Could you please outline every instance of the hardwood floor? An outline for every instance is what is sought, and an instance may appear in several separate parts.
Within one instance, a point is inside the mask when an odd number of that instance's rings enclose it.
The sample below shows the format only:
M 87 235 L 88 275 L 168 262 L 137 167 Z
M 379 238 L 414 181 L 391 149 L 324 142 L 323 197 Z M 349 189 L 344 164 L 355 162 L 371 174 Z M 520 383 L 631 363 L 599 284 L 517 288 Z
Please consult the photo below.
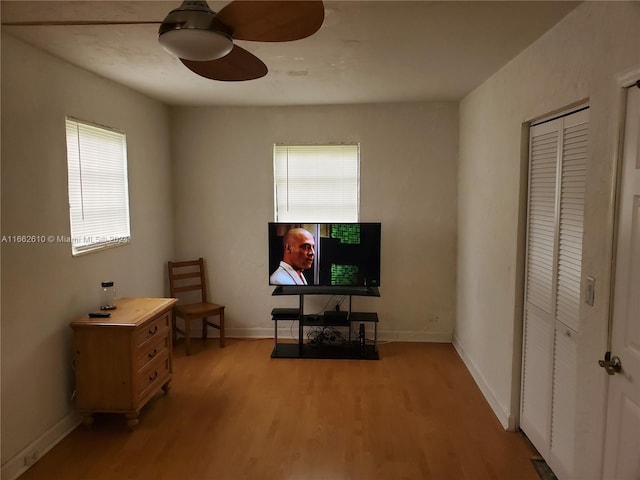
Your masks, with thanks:
M 158 395 L 141 411 L 139 428 L 131 433 L 121 415 L 98 415 L 92 428 L 80 426 L 21 476 L 21 480 L 43 479 L 52 480 L 240 480 L 300 480 L 473 479 L 538 480 L 530 459 L 537 454 L 523 436 L 503 430 L 451 344 L 395 343 L 380 345 L 381 361 L 270 359 L 273 340 L 230 340 L 222 350 L 215 340 L 192 342 L 192 356 L 184 357 L 184 343 L 176 345 L 172 386 L 168 396 Z

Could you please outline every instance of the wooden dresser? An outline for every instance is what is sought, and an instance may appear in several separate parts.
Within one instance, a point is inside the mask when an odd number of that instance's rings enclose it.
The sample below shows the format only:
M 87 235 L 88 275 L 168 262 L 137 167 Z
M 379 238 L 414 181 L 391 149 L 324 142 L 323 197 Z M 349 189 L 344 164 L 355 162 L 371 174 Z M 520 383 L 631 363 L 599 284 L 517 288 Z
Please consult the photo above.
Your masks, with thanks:
M 86 425 L 93 424 L 93 412 L 114 412 L 126 415 L 128 427 L 133 428 L 139 423 L 138 417 L 141 409 L 160 389 L 167 393 L 171 379 L 172 344 L 171 327 L 171 309 L 178 300 L 171 298 L 124 298 L 118 300 L 116 309 L 110 311 L 111 318 L 91 318 L 86 315 L 70 323 L 74 333 L 74 355 L 76 390 L 76 404 Z

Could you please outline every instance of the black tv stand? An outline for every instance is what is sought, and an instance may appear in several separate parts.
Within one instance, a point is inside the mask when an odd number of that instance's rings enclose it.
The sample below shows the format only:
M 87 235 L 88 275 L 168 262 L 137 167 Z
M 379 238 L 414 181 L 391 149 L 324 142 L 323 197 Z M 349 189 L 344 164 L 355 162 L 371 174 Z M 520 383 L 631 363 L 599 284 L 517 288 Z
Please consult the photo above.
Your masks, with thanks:
M 338 295 L 361 296 L 372 296 L 379 297 L 380 295 L 378 287 L 355 286 L 321 286 L 307 285 L 303 286 L 299 285 L 289 285 L 287 286 L 280 286 L 276 287 L 272 294 L 273 296 L 284 295 L 294 295 L 317 294 Z
M 271 313 L 275 331 L 274 340 L 274 348 L 270 358 L 362 359 L 369 360 L 379 360 L 379 355 L 377 345 L 377 331 L 378 317 L 376 312 L 352 312 L 352 296 L 371 296 L 380 297 L 378 287 L 343 287 L 299 286 L 278 286 L 271 294 L 275 296 L 286 295 L 299 295 L 299 308 L 274 308 Z M 304 299 L 304 295 L 349 295 L 349 310 L 346 316 L 324 315 L 304 315 Z M 316 326 L 347 327 L 349 331 L 347 344 L 316 344 L 304 342 L 304 326 Z M 286 343 L 278 342 L 278 321 L 298 321 L 298 343 Z M 373 345 L 351 338 L 351 327 L 352 323 L 373 323 L 374 329 L 374 336 Z

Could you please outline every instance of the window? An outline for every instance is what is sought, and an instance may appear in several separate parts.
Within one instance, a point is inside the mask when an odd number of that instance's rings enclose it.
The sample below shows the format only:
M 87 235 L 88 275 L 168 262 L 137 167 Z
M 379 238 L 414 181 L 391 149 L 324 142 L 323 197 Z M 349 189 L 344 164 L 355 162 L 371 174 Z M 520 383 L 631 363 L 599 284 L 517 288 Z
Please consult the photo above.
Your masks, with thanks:
M 130 242 L 130 229 L 126 146 L 126 138 L 124 134 L 113 130 L 89 124 L 67 117 L 66 124 L 69 199 L 72 254 L 75 255 L 112 246 L 124 244 Z
M 359 145 L 314 145 L 308 146 L 274 145 L 274 180 L 275 222 L 359 222 Z

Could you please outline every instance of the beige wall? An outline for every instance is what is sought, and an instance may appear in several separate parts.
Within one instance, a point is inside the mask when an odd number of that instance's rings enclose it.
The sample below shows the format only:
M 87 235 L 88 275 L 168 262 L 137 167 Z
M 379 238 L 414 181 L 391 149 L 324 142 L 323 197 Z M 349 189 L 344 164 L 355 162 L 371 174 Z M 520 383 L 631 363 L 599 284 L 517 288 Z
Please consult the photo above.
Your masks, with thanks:
M 96 309 L 100 282 L 105 279 L 114 280 L 120 296 L 164 296 L 166 263 L 173 249 L 170 180 L 169 113 L 167 108 L 127 89 L 59 61 L 2 34 L 2 151 L 2 235 L 69 235 L 69 225 L 66 168 L 65 115 L 117 128 L 127 133 L 132 241 L 130 245 L 73 258 L 70 245 L 64 243 L 24 244 L 2 243 L 1 366 L 2 388 L 2 472 L 21 465 L 24 447 L 46 448 L 74 424 L 71 396 L 73 389 L 71 334 L 69 323 L 74 317 Z
M 600 470 L 606 376 L 596 361 L 604 355 L 606 344 L 610 255 L 611 189 L 617 137 L 620 89 L 615 76 L 640 65 L 640 2 L 586 2 L 538 41 L 464 99 L 460 106 L 460 145 L 458 197 L 458 253 L 457 316 L 454 341 L 503 424 L 514 426 L 518 415 L 521 330 L 522 322 L 519 310 L 522 294 L 518 273 L 522 260 L 522 201 L 522 175 L 526 175 L 526 165 L 521 162 L 522 124 L 549 113 L 587 99 L 590 106 L 590 138 L 583 260 L 583 276 L 592 275 L 597 282 L 595 307 L 583 306 L 581 310 L 577 410 L 577 479 L 595 478 Z
M 273 298 L 268 284 L 267 222 L 274 220 L 272 147 L 274 143 L 302 143 L 361 142 L 361 221 L 382 221 L 381 299 L 354 299 L 354 307 L 379 313 L 381 339 L 450 341 L 454 323 L 457 153 L 457 103 L 413 104 L 271 108 L 179 108 L 172 111 L 176 223 L 176 253 L 180 258 L 203 255 L 208 261 L 211 287 L 216 300 L 225 303 L 228 334 L 245 337 L 274 335 L 270 314 L 272 307 L 295 305 L 298 298 Z M 309 312 L 320 308 L 328 298 L 305 300 Z

